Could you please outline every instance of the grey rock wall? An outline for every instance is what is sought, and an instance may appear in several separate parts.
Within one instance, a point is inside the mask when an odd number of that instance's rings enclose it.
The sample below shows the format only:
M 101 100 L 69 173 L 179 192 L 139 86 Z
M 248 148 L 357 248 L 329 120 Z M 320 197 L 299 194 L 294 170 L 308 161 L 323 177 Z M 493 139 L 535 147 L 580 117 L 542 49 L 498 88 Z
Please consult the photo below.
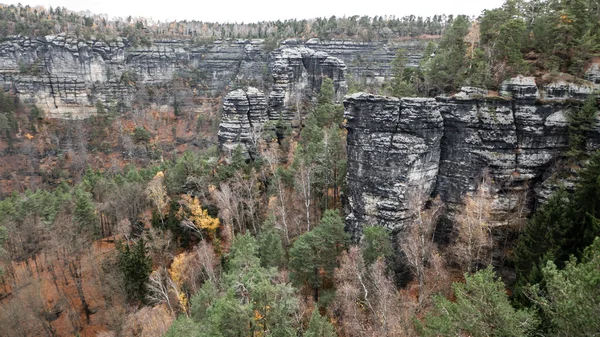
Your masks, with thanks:
M 360 93 L 347 97 L 345 103 L 346 108 L 347 130 L 348 167 L 347 180 L 350 205 L 352 212 L 348 218 L 348 229 L 356 236 L 360 237 L 363 224 L 377 224 L 392 228 L 400 227 L 404 220 L 408 218 L 415 202 L 419 203 L 432 192 L 435 186 L 440 160 L 440 142 L 443 136 L 444 127 L 439 105 L 434 99 L 422 98 L 393 98 Z
M 255 154 L 258 141 L 262 132 L 263 125 L 268 119 L 266 99 L 264 93 L 253 87 L 250 87 L 246 90 L 239 89 L 228 93 L 224 98 L 222 118 L 219 127 L 218 136 L 221 149 L 224 153 L 230 156 L 237 146 L 240 145 L 245 149 L 244 154 L 251 157 Z
M 222 151 L 226 154 L 230 154 L 239 144 L 245 149 L 244 154 L 250 157 L 255 156 L 257 142 L 264 131 L 272 131 L 263 128 L 266 121 L 271 120 L 273 124 L 283 122 L 293 126 L 298 124 L 304 116 L 300 116 L 300 105 L 303 100 L 314 98 L 318 92 L 325 77 L 331 78 L 334 83 L 335 94 L 339 100 L 347 91 L 345 76 L 346 67 L 343 61 L 330 56 L 324 52 L 320 52 L 304 47 L 283 47 L 271 54 L 272 65 L 273 83 L 268 97 L 256 88 L 250 87 L 245 91 L 240 89 L 228 93 L 223 102 L 223 112 L 219 132 L 219 144 Z
M 378 224 L 400 231 L 406 223 L 409 196 L 423 194 L 439 194 L 442 200 L 450 204 L 459 204 L 466 194 L 473 192 L 484 171 L 488 172 L 498 196 L 492 205 L 500 223 L 524 201 L 529 200 L 526 206 L 532 206 L 546 198 L 557 185 L 553 172 L 557 161 L 568 148 L 568 116 L 573 100 L 584 100 L 591 92 L 592 83 L 571 84 L 551 83 L 539 89 L 532 78 L 518 77 L 504 83 L 499 97 L 483 96 L 471 87 L 452 97 L 440 97 L 433 99 L 402 99 L 362 94 L 348 96 L 344 102 L 348 133 L 348 194 L 351 211 L 346 224 L 356 238 L 360 238 L 362 224 Z M 587 147 L 591 151 L 600 148 L 600 119 L 588 139 Z
M 231 86 L 254 86 L 269 91 L 271 110 L 281 112 L 288 119 L 292 119 L 287 107 L 292 106 L 294 94 L 320 86 L 321 75 L 325 74 L 335 80 L 340 100 L 345 90 L 343 80 L 344 64 L 352 64 L 347 68 L 353 78 L 364 78 L 369 81 L 389 76 L 389 63 L 398 47 L 404 46 L 409 48 L 409 62 L 417 63 L 427 42 L 418 40 L 389 45 L 381 42 L 360 43 L 348 41 L 289 41 L 279 49 L 269 53 L 263 49 L 263 40 L 233 40 L 217 41 L 204 45 L 195 45 L 186 40 L 157 40 L 150 46 L 132 47 L 124 38 L 111 42 L 77 39 L 63 34 L 41 38 L 32 38 L 17 36 L 8 37 L 0 43 L 0 84 L 6 90 L 13 89 L 27 102 L 35 104 L 51 118 L 85 118 L 96 113 L 96 102 L 108 103 L 120 103 L 130 106 L 138 87 L 130 81 L 123 81 L 123 74 L 130 78 L 137 77 L 137 85 L 164 85 L 169 83 L 177 73 L 193 70 L 202 78 L 197 94 L 201 96 L 219 94 Z M 271 78 L 275 85 L 271 87 Z

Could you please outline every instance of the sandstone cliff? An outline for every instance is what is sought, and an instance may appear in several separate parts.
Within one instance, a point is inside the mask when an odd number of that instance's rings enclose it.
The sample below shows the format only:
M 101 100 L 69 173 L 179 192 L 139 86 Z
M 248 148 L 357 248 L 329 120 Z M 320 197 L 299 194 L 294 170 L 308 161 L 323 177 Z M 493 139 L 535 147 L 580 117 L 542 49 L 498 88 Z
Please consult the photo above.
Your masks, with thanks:
M 504 83 L 499 97 L 488 97 L 486 91 L 474 88 L 465 88 L 457 95 L 432 99 L 383 97 L 359 93 L 347 97 L 344 103 L 348 134 L 348 190 L 351 212 L 347 221 L 348 229 L 359 239 L 363 224 L 379 224 L 395 230 L 401 230 L 416 197 L 437 194 L 446 202 L 453 204 L 460 203 L 465 194 L 473 191 L 484 170 L 488 171 L 498 195 L 494 207 L 501 218 L 524 202 L 529 208 L 545 198 L 557 185 L 553 176 L 554 165 L 568 147 L 568 113 L 574 100 L 582 100 L 594 91 L 591 83 L 574 84 L 563 81 L 555 81 L 538 89 L 533 78 L 517 77 Z M 587 147 L 590 151 L 599 148 L 600 119 L 588 139 Z
M 366 81 L 381 80 L 389 75 L 389 63 L 398 47 L 410 49 L 409 59 L 414 65 L 418 62 L 427 41 L 412 40 L 393 44 L 378 42 L 361 43 L 349 41 L 329 41 L 310 40 L 305 43 L 298 40 L 288 41 L 279 49 L 272 52 L 265 51 L 264 40 L 220 40 L 203 45 L 195 45 L 188 40 L 157 40 L 151 46 L 133 47 L 124 39 L 108 42 L 97 40 L 83 40 L 61 34 L 42 38 L 30 38 L 18 36 L 7 37 L 0 45 L 0 83 L 5 90 L 13 89 L 26 102 L 35 104 L 51 118 L 85 118 L 95 113 L 97 103 L 130 106 L 140 85 L 153 86 L 168 85 L 174 77 L 183 73 L 193 73 L 200 85 L 196 88 L 196 95 L 201 96 L 220 94 L 230 86 L 250 85 L 266 90 L 272 90 L 270 104 L 273 110 L 286 110 L 281 106 L 292 100 L 288 88 L 291 82 L 311 83 L 315 87 L 320 77 L 309 75 L 324 72 L 334 79 L 342 77 L 337 70 L 340 62 L 348 64 L 348 70 L 354 78 L 362 78 Z M 307 69 L 307 81 L 297 81 L 302 68 Z

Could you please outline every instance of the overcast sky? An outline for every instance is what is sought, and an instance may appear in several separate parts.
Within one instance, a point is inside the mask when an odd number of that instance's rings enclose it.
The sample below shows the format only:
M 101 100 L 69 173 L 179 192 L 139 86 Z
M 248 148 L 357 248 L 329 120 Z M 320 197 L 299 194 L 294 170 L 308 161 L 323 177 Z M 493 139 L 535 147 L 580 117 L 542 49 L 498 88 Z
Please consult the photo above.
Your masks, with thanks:
M 14 1 L 0 0 L 0 3 L 15 4 L 19 3 L 32 6 L 41 5 L 48 7 L 62 6 L 75 11 L 83 11 L 88 10 L 96 14 L 107 14 L 111 17 L 143 16 L 163 21 L 168 20 L 193 20 L 227 22 L 252 22 L 266 20 L 289 19 L 294 18 L 303 19 L 319 17 L 363 15 L 391 15 L 402 16 L 412 14 L 418 16 L 431 16 L 435 14 L 456 14 L 479 15 L 483 9 L 490 9 L 498 7 L 502 4 L 504 0 L 368 0 L 350 0 L 340 1 L 318 0 L 210 0 L 206 1 L 192 0 L 164 0 L 160 1 L 152 0 L 141 1 L 137 0 L 30 0 Z

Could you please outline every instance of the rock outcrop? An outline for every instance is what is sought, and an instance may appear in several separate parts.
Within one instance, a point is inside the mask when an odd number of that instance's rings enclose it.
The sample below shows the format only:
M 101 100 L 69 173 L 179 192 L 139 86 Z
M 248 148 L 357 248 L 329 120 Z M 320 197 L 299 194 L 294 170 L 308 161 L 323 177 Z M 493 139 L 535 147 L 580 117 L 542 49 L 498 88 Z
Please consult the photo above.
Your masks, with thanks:
M 348 192 L 351 210 L 347 223 L 355 238 L 360 238 L 362 224 L 378 224 L 401 231 L 408 215 L 407 210 L 416 195 L 439 194 L 443 201 L 452 204 L 459 204 L 466 194 L 473 192 L 484 171 L 488 171 L 498 195 L 493 206 L 500 221 L 524 202 L 529 207 L 546 198 L 556 186 L 553 175 L 554 165 L 568 147 L 568 114 L 574 101 L 584 99 L 592 92 L 590 83 L 573 84 L 556 82 L 544 86 L 539 90 L 533 78 L 518 77 L 504 83 L 499 97 L 491 97 L 471 88 L 451 97 L 439 97 L 435 99 L 402 99 L 362 94 L 348 96 L 344 103 L 348 134 Z M 600 119 L 588 139 L 587 147 L 590 151 L 599 148 Z
M 224 99 L 222 118 L 219 127 L 218 135 L 220 148 L 226 154 L 231 155 L 237 146 L 242 146 L 244 150 L 243 154 L 251 157 L 255 155 L 257 143 L 260 138 L 264 124 L 268 119 L 266 99 L 264 93 L 250 86 L 247 90 L 238 89 L 227 94 Z
M 326 53 L 303 47 L 296 47 L 290 48 L 284 47 L 272 53 L 273 62 L 272 67 L 273 84 L 269 99 L 270 117 L 276 121 L 280 119 L 288 122 L 299 120 L 300 116 L 296 115 L 303 100 L 313 98 L 320 87 L 324 76 L 333 79 L 336 97 L 339 101 L 347 91 L 345 76 L 346 65 L 342 60 L 330 56 Z
M 196 90 L 199 96 L 221 94 L 229 85 L 253 86 L 266 90 L 272 90 L 271 110 L 287 115 L 292 114 L 287 108 L 297 88 L 303 91 L 302 85 L 309 84 L 314 87 L 320 84 L 320 73 L 335 79 L 341 79 L 342 64 L 351 64 L 348 68 L 354 78 L 363 78 L 368 81 L 389 76 L 390 61 L 399 47 L 409 47 L 409 62 L 418 63 L 427 41 L 414 40 L 390 45 L 380 42 L 361 43 L 349 41 L 328 41 L 310 40 L 306 42 L 293 40 L 271 53 L 264 50 L 264 40 L 221 40 L 198 46 L 187 40 L 156 40 L 149 46 L 132 47 L 127 40 L 119 38 L 112 42 L 79 39 L 63 34 L 41 38 L 31 38 L 19 36 L 8 37 L 0 43 L 0 85 L 6 90 L 12 89 L 19 94 L 24 101 L 37 105 L 50 118 L 85 118 L 95 113 L 97 103 L 130 106 L 140 86 L 163 86 L 182 73 L 192 73 L 200 79 L 201 84 Z M 339 93 L 344 93 L 344 84 L 338 81 L 336 87 Z M 270 81 L 272 74 L 276 85 L 271 88 Z
M 325 77 L 332 78 L 334 85 L 335 95 L 339 100 L 347 92 L 347 86 L 345 80 L 345 73 L 346 67 L 344 62 L 323 52 L 319 52 L 303 47 L 284 47 L 272 53 L 272 66 L 273 84 L 267 101 L 264 93 L 250 86 L 246 91 L 239 89 L 228 93 L 223 102 L 223 113 L 219 130 L 219 144 L 222 151 L 227 155 L 240 144 L 245 149 L 244 154 L 250 157 L 255 155 L 257 143 L 263 132 L 264 123 L 268 120 L 273 121 L 272 125 L 283 122 L 293 126 L 298 124 L 304 116 L 300 116 L 300 107 L 303 100 L 309 100 L 315 97 L 318 92 Z
M 377 224 L 392 228 L 396 227 L 411 216 L 411 209 L 434 190 L 439 166 L 440 152 L 440 142 L 445 131 L 439 105 L 434 99 L 422 98 L 391 98 L 360 93 L 348 97 L 345 102 L 346 108 L 347 130 L 348 168 L 347 181 L 350 204 L 352 211 L 348 218 L 349 230 L 356 236 L 361 234 L 361 224 Z

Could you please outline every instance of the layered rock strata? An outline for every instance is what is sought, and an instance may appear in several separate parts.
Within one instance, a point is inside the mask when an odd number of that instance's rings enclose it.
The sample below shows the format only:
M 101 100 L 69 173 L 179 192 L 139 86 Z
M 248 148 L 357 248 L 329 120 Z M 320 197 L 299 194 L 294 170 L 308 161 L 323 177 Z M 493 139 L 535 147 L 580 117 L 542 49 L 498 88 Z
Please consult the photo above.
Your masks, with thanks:
M 324 77 L 333 79 L 336 98 L 340 101 L 347 90 L 345 75 L 346 65 L 342 60 L 330 56 L 326 53 L 303 47 L 295 47 L 293 48 L 282 48 L 272 53 L 273 60 L 272 65 L 273 86 L 269 96 L 269 108 L 271 118 L 276 121 L 280 119 L 290 122 L 294 120 L 300 120 L 301 116 L 298 115 L 302 101 L 315 96 L 319 89 Z
M 227 94 L 224 99 L 222 118 L 219 127 L 218 136 L 221 149 L 225 154 L 230 155 L 234 151 L 237 146 L 242 146 L 244 150 L 243 154 L 252 157 L 256 151 L 256 147 L 261 136 L 263 125 L 268 119 L 266 99 L 264 93 L 250 86 L 247 90 L 238 89 Z
M 245 91 L 240 89 L 228 93 L 223 102 L 223 113 L 219 131 L 219 144 L 222 151 L 226 154 L 230 154 L 239 144 L 245 149 L 244 154 L 250 157 L 254 156 L 258 139 L 264 131 L 264 123 L 269 120 L 274 124 L 285 123 L 293 126 L 298 125 L 304 116 L 299 115 L 304 100 L 310 100 L 316 96 L 325 77 L 333 79 L 336 98 L 340 99 L 347 91 L 345 76 L 346 67 L 344 62 L 325 53 L 316 51 L 303 47 L 297 47 L 289 48 L 285 47 L 272 53 L 272 68 L 273 82 L 270 93 L 267 98 L 259 89 L 251 87 Z
M 592 92 L 590 83 L 579 84 L 551 83 L 538 90 L 533 78 L 518 77 L 504 83 L 499 97 L 482 96 L 479 91 L 468 88 L 453 97 L 439 97 L 435 99 L 400 99 L 362 94 L 348 96 L 345 105 L 348 133 L 348 191 L 351 209 L 347 224 L 356 238 L 360 238 L 361 226 L 365 224 L 377 224 L 398 230 L 403 228 L 412 196 L 432 193 L 437 194 L 447 203 L 459 204 L 465 195 L 474 191 L 483 174 L 487 171 L 494 184 L 497 195 L 494 206 L 500 220 L 525 203 L 529 208 L 538 200 L 545 198 L 556 185 L 552 175 L 554 164 L 568 148 L 568 116 L 574 100 L 582 100 Z M 597 123 L 589 138 L 587 146 L 590 151 L 599 148 L 600 127 Z M 518 209 L 525 214 L 531 209 Z
M 313 87 L 321 83 L 318 73 L 322 72 L 335 79 L 340 77 L 341 63 L 351 64 L 348 68 L 354 78 L 363 78 L 367 81 L 380 80 L 389 75 L 390 61 L 399 47 L 406 47 L 409 52 L 409 62 L 417 63 L 427 42 L 417 40 L 391 44 L 376 42 L 363 43 L 348 41 L 291 41 L 272 53 L 265 51 L 263 40 L 220 40 L 202 45 L 197 45 L 188 40 L 156 40 L 149 46 L 132 47 L 127 40 L 119 38 L 111 42 L 92 39 L 84 40 L 60 34 L 41 38 L 10 36 L 0 43 L 0 84 L 6 90 L 13 90 L 29 103 L 35 104 L 51 118 L 85 118 L 95 113 L 97 103 L 131 105 L 140 86 L 163 86 L 170 83 L 174 76 L 191 72 L 200 79 L 201 84 L 196 90 L 199 96 L 219 94 L 229 86 L 236 85 L 244 86 L 249 85 L 269 91 L 272 74 L 276 85 L 273 89 L 272 111 L 281 110 L 283 114 L 293 114 L 284 108 L 297 92 L 290 83 L 310 83 Z M 338 81 L 336 88 L 342 94 L 344 85 Z M 302 84 L 297 84 L 298 89 L 303 91 Z M 304 76 L 307 81 L 297 81 Z
M 445 131 L 439 105 L 434 99 L 420 98 L 391 98 L 360 93 L 348 97 L 345 102 L 347 126 L 348 171 L 347 180 L 350 204 L 352 211 L 348 218 L 349 231 L 360 236 L 362 224 L 377 224 L 392 228 L 402 224 L 403 220 L 410 217 L 415 204 L 420 204 L 423 198 L 429 195 L 435 187 L 440 157 L 440 142 Z

